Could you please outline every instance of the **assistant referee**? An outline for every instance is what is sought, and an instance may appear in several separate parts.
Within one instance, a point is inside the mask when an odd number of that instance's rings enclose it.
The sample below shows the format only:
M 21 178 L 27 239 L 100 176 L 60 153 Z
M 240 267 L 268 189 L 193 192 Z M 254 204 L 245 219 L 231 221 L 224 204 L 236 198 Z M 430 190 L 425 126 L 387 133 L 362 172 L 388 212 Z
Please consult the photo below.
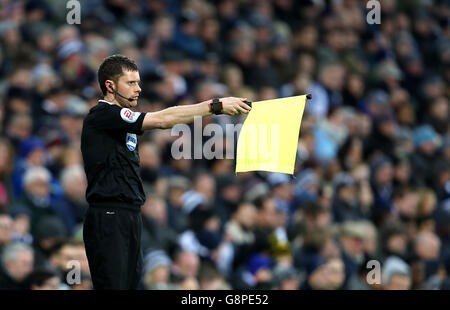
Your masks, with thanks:
M 137 65 L 133 60 L 121 55 L 113 55 L 105 59 L 98 69 L 98 80 L 104 96 L 90 111 L 84 120 L 81 141 L 81 150 L 88 182 L 86 197 L 89 204 L 83 227 L 83 236 L 94 289 L 137 289 L 141 277 L 142 265 L 141 234 L 142 222 L 140 208 L 145 203 L 145 196 L 139 172 L 139 159 L 137 135 L 141 135 L 144 130 L 158 128 L 165 129 L 181 123 L 191 123 L 195 116 L 207 116 L 213 114 L 222 114 L 235 115 L 248 112 L 251 108 L 245 102 L 246 98 L 217 98 L 196 104 L 171 107 L 157 112 L 149 113 L 134 112 L 131 108 L 135 107 L 141 91 L 139 84 L 140 78 Z

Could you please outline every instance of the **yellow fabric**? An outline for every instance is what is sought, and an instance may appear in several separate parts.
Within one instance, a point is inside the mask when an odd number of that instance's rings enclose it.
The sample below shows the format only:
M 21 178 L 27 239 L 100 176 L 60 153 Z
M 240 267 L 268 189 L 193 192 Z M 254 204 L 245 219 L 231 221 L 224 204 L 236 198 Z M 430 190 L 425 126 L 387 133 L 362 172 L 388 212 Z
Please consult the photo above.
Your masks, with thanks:
M 240 132 L 237 145 L 236 172 L 257 171 L 267 171 L 293 174 L 294 170 L 300 127 L 306 100 L 306 95 L 298 96 L 255 102 L 252 103 L 252 108 L 243 125 Z

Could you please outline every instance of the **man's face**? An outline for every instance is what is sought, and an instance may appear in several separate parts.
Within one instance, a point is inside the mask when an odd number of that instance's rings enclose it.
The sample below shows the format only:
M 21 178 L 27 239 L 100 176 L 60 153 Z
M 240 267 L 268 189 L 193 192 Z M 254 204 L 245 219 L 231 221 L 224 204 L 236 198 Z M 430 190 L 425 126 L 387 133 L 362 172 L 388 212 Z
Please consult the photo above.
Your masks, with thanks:
M 389 184 L 392 180 L 394 171 L 392 165 L 389 163 L 384 163 L 376 172 L 376 177 L 377 183 L 381 184 L 382 185 Z
M 246 204 L 243 206 L 241 206 L 237 214 L 237 219 L 240 224 L 246 228 L 249 229 L 253 228 L 255 223 L 257 211 L 255 207 L 251 204 Z
M 48 197 L 48 196 L 50 192 L 50 183 L 49 185 L 50 180 L 43 176 L 39 176 L 35 181 L 26 186 L 26 190 L 27 192 L 39 197 L 44 198 Z
M 83 272 L 87 272 L 87 260 L 83 246 L 74 245 L 70 244 L 67 244 L 62 247 L 58 253 L 52 257 L 51 261 L 53 265 L 62 271 L 68 271 L 70 268 L 68 263 L 73 260 L 79 262 L 81 268 Z
M 350 235 L 346 236 L 342 236 L 340 240 L 342 245 L 347 253 L 352 256 L 356 258 L 360 257 L 364 252 L 364 240 L 359 236 L 355 236 Z
M 387 242 L 387 246 L 390 252 L 401 255 L 406 252 L 407 242 L 407 236 L 404 234 L 398 234 L 390 237 Z
M 135 107 L 137 104 L 137 100 L 141 91 L 139 84 L 140 80 L 140 76 L 138 71 L 124 71 L 122 76 L 117 80 L 119 81 L 111 86 L 116 90 L 116 92 L 125 97 L 123 98 L 116 94 L 116 99 L 121 106 L 130 108 L 131 107 Z M 124 98 L 133 98 L 132 102 Z
M 351 185 L 345 185 L 347 186 L 343 186 L 339 191 L 339 198 L 340 198 L 344 201 L 350 203 L 354 202 L 356 198 L 356 190 L 355 186 Z
M 392 276 L 389 283 L 385 286 L 385 290 L 407 290 L 410 288 L 411 284 L 411 279 L 409 276 L 398 274 L 394 274 L 396 275 L 392 275 Z
M 38 148 L 37 149 L 31 152 L 27 157 L 27 161 L 34 166 L 41 166 L 44 164 L 45 160 L 45 154 L 43 150 L 44 149 Z
M 327 269 L 326 264 L 325 264 L 315 270 L 309 277 L 308 281 L 310 285 L 313 289 L 318 290 L 326 289 L 327 287 Z
M 186 277 L 193 276 L 191 277 L 196 277 L 198 273 L 199 265 L 200 264 L 199 259 L 195 254 L 187 252 L 183 252 L 177 263 L 179 271 L 180 274 L 185 276 Z
M 215 193 L 215 180 L 209 176 L 205 175 L 204 174 L 197 182 L 195 188 L 195 190 L 199 192 L 204 195 L 207 199 L 208 201 L 212 201 L 214 197 Z
M 286 201 L 290 201 L 291 200 L 293 195 L 292 190 L 292 185 L 289 183 L 285 183 L 278 186 L 274 189 L 274 195 Z
M 278 226 L 277 208 L 276 205 L 275 201 L 271 198 L 264 201 L 263 205 L 263 209 L 260 211 L 259 216 L 260 217 L 259 221 L 261 226 L 274 228 Z
M 17 281 L 21 281 L 32 271 L 34 259 L 33 258 L 33 254 L 27 251 L 23 250 L 19 252 L 18 251 L 16 260 L 14 261 L 7 262 L 6 268 L 7 268 L 9 274 Z
M 334 258 L 329 261 L 326 266 L 327 266 L 328 285 L 328 289 L 338 289 L 343 284 L 345 277 L 345 272 L 344 265 L 341 259 Z

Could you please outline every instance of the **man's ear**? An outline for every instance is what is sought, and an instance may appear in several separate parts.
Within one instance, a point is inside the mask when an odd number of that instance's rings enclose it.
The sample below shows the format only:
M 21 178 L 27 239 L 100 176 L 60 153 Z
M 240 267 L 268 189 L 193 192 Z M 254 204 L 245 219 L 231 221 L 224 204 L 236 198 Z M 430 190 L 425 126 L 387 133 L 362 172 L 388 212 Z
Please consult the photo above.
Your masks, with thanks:
M 109 92 L 114 93 L 114 82 L 111 80 L 106 80 L 105 83 L 106 88 Z

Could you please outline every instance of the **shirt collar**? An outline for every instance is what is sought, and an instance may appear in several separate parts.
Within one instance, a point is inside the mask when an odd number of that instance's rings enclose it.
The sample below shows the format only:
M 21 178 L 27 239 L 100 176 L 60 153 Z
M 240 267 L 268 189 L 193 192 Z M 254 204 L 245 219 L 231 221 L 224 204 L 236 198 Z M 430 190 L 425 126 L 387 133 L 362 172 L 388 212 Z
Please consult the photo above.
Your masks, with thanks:
M 114 104 L 110 102 L 103 99 L 100 99 L 99 102 L 104 102 L 109 104 L 110 105 L 114 105 Z

